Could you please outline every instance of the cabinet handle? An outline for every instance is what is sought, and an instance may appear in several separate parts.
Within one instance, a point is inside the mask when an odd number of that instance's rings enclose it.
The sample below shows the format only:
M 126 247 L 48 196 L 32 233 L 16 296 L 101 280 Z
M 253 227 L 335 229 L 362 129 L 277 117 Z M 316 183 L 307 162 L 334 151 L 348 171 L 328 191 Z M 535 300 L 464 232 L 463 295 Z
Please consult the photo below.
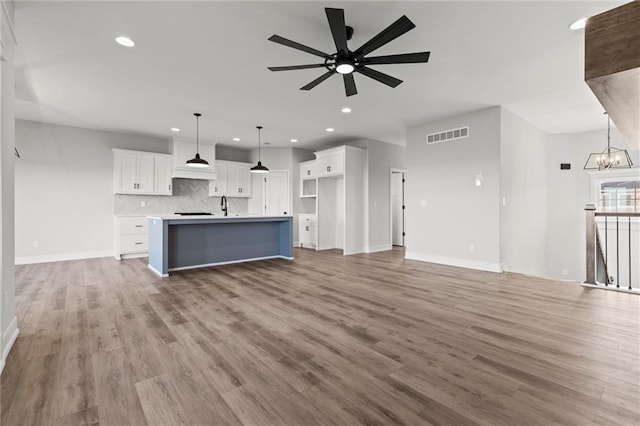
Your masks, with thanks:
M 142 225 L 135 225 L 136 228 L 140 228 L 144 226 Z
M 136 245 L 141 245 L 144 243 L 140 242 L 135 242 Z
M 328 171 L 326 172 L 330 172 L 331 170 L 331 166 L 327 166 L 326 170 Z
M 168 185 L 168 190 L 171 191 L 171 185 Z
M 306 173 L 309 177 L 310 176 L 310 172 L 312 171 L 308 170 L 307 169 Z
M 309 226 L 305 226 L 305 230 L 308 231 L 309 231 Z

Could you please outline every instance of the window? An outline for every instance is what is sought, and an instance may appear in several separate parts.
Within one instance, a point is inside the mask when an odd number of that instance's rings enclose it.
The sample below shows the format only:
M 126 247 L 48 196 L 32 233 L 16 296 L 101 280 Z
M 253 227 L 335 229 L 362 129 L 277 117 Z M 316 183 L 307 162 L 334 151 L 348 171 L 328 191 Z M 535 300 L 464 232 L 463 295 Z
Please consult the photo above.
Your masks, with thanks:
M 640 178 L 635 180 L 615 180 L 600 182 L 598 210 L 604 211 L 621 212 L 640 212 Z

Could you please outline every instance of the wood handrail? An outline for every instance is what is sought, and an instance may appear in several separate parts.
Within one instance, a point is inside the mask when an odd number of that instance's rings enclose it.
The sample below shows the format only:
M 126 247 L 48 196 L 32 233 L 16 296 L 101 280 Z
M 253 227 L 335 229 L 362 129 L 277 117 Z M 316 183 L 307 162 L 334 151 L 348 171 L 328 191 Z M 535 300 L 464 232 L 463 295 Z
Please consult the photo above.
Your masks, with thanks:
M 640 217 L 640 212 L 595 212 L 595 216 L 598 217 Z

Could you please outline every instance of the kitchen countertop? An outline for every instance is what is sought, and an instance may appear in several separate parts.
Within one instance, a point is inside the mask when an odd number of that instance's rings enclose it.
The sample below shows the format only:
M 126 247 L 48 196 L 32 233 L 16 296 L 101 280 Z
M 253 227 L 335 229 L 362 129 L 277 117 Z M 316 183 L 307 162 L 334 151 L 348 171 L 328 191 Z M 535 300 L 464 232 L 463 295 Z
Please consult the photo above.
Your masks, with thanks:
M 266 216 L 254 214 L 234 214 L 226 216 L 221 214 L 217 215 L 182 215 L 171 214 L 167 215 L 148 216 L 146 217 L 150 219 L 169 220 L 205 220 L 228 219 L 251 219 L 284 218 L 290 218 L 294 216 L 290 215 L 278 215 Z

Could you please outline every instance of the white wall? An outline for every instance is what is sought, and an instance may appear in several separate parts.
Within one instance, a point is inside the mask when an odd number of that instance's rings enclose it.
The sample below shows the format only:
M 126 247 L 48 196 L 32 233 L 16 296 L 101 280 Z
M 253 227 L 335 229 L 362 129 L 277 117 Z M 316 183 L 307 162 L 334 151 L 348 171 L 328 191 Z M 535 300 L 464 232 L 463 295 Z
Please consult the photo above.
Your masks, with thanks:
M 548 163 L 548 183 L 547 187 L 548 197 L 547 268 L 546 276 L 551 278 L 576 281 L 585 280 L 585 204 L 597 202 L 592 199 L 590 179 L 589 174 L 582 169 L 590 153 L 602 151 L 606 146 L 607 130 L 596 131 L 573 134 L 555 134 L 549 136 Z M 626 144 L 617 130 L 612 127 L 611 136 L 611 145 L 620 148 L 625 148 Z M 636 168 L 640 164 L 640 150 L 629 151 Z M 560 170 L 560 163 L 571 163 L 571 170 Z
M 504 270 L 539 276 L 546 276 L 547 210 L 548 135 L 502 107 L 501 112 L 501 136 L 500 153 L 501 175 L 501 233 L 501 259 Z
M 1 289 L 0 300 L 0 374 L 4 367 L 6 358 L 18 335 L 18 330 L 15 306 L 15 276 L 14 259 L 15 255 L 14 242 L 15 237 L 14 230 L 14 176 L 15 158 L 14 154 L 15 140 L 15 130 L 14 126 L 15 114 L 14 100 L 15 96 L 14 58 L 15 48 L 15 41 L 10 30 L 10 25 L 13 20 L 13 3 L 6 3 L 7 7 L 0 10 L 0 36 L 2 40 L 4 60 L 0 64 L 0 212 L 0 235 L 1 239 L 0 252 L 1 263 L 0 268 Z
M 405 169 L 406 165 L 406 147 L 373 140 L 368 140 L 367 147 L 367 156 L 368 216 L 369 225 L 368 238 L 368 251 L 372 252 L 391 249 L 392 243 L 391 239 L 390 194 L 390 172 L 391 168 Z
M 495 107 L 414 127 L 408 128 L 406 160 L 407 164 L 406 211 L 406 258 L 422 260 L 486 270 L 500 271 L 500 211 L 499 207 L 500 187 L 500 107 Z M 428 145 L 425 138 L 428 133 L 469 126 L 469 138 Z M 483 183 L 481 187 L 475 186 L 475 173 L 483 173 Z
M 15 173 L 16 192 L 15 197 L 15 257 L 18 262 L 41 260 L 68 259 L 86 257 L 111 256 L 113 248 L 113 220 L 114 208 L 112 148 L 118 148 L 167 153 L 169 143 L 164 139 L 17 120 L 16 125 L 16 145 L 22 157 L 16 162 Z M 36 240 L 38 247 L 33 247 Z

